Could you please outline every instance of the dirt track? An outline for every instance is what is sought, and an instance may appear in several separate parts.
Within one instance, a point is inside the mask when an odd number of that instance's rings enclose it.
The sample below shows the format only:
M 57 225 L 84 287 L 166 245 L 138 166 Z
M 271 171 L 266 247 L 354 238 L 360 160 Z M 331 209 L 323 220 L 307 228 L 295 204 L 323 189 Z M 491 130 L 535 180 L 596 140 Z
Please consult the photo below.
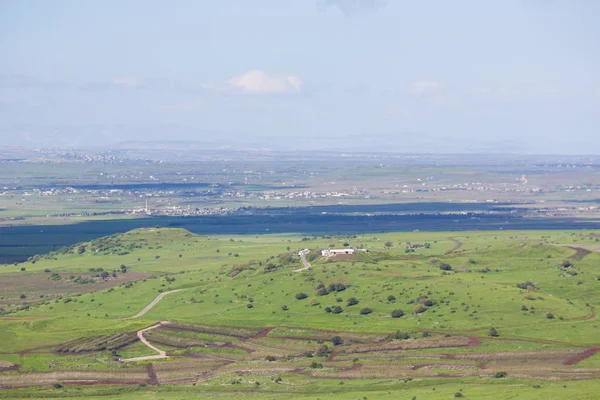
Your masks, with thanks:
M 150 310 L 163 298 L 167 295 L 173 293 L 180 291 L 184 289 L 176 289 L 178 290 L 174 290 L 166 292 L 160 294 L 150 303 L 142 310 L 135 315 L 131 317 L 125 318 L 122 320 L 126 320 L 138 318 L 142 316 Z
M 147 331 L 157 328 L 161 326 L 162 322 L 147 328 L 141 330 L 136 333 L 141 342 L 145 344 L 145 345 L 158 353 L 158 355 L 137 357 L 125 359 L 121 359 L 122 362 L 129 362 L 149 360 L 167 358 L 166 352 L 161 350 L 154 346 L 145 338 L 143 334 Z

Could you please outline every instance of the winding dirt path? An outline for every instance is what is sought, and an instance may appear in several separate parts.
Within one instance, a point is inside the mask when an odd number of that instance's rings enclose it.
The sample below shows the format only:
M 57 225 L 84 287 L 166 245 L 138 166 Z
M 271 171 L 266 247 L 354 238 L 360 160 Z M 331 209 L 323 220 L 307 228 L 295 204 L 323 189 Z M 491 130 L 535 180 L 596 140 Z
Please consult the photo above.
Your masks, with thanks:
M 144 315 L 145 314 L 155 306 L 159 301 L 163 299 L 166 295 L 184 290 L 185 289 L 176 289 L 178 290 L 174 290 L 166 292 L 160 294 L 150 303 L 142 310 L 135 315 L 131 317 L 126 318 L 122 318 L 122 320 L 128 320 L 138 318 Z
M 303 268 L 294 270 L 294 272 L 300 272 L 305 271 L 311 268 L 311 264 L 306 260 L 306 255 L 303 251 L 300 255 L 301 260 L 304 267 Z
M 157 355 L 137 357 L 125 359 L 121 359 L 120 361 L 125 362 L 129 362 L 159 359 L 167 358 L 167 355 L 165 351 L 159 349 L 153 345 L 145 338 L 143 334 L 148 331 L 154 329 L 158 328 L 164 323 L 159 321 L 159 323 L 150 327 L 141 330 L 136 333 L 141 342 L 145 344 L 145 345 L 153 350 L 158 353 Z
M 460 249 L 463 245 L 463 243 L 458 240 L 454 237 L 447 238 L 453 242 L 454 242 L 454 247 L 450 250 L 449 250 L 444 253 L 445 255 L 449 255 L 455 252 Z

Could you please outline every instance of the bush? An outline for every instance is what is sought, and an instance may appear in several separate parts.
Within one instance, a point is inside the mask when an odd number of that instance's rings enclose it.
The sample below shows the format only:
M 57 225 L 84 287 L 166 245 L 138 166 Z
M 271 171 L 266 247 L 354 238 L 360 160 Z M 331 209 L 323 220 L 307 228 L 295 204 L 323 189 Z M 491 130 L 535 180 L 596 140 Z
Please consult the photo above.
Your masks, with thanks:
M 331 339 L 332 344 L 335 346 L 336 346 L 340 345 L 344 343 L 342 338 L 339 336 L 333 336 Z
M 396 300 L 395 296 L 391 295 L 390 294 L 387 298 L 387 300 L 391 302 L 391 301 L 395 301 Z
M 335 314 L 339 314 L 343 312 L 343 310 L 340 306 L 336 306 L 332 308 L 332 313 Z
M 313 361 L 310 366 L 310 368 L 316 369 L 320 369 L 323 368 L 323 365 L 320 363 L 315 362 L 317 361 Z
M 361 308 L 360 313 L 362 315 L 367 315 L 373 312 L 373 310 L 372 309 L 368 307 L 363 307 L 365 308 Z
M 449 264 L 445 263 L 441 263 L 439 267 L 441 271 L 442 270 L 444 271 L 448 271 L 452 270 L 452 268 Z
M 501 371 L 499 372 L 497 372 L 494 376 L 494 378 L 504 378 L 508 376 L 507 372 Z
M 427 307 L 426 307 L 422 305 L 419 305 L 415 307 L 413 311 L 415 314 L 419 314 L 424 312 L 427 311 Z
M 407 333 L 403 333 L 399 331 L 397 331 L 394 336 L 395 339 L 400 340 L 405 340 L 410 338 L 410 335 Z
M 359 303 L 358 299 L 357 299 L 353 297 L 347 300 L 347 305 L 350 306 L 355 305 Z
M 276 361 L 276 357 L 272 356 L 273 355 L 268 355 L 266 358 L 267 361 L 271 362 Z
M 546 312 L 546 318 L 551 319 L 555 318 L 554 317 L 554 316 L 553 314 L 548 312 L 547 314 Z
M 399 318 L 405 315 L 404 311 L 402 310 L 397 309 L 392 311 L 391 316 L 393 318 Z
M 332 313 L 332 309 L 329 307 L 325 307 L 324 310 L 326 313 Z
M 297 300 L 301 300 L 306 298 L 309 296 L 305 293 L 297 293 L 295 297 L 296 297 Z
M 288 310 L 288 306 L 286 305 L 284 305 L 280 308 L 284 311 L 287 311 Z
M 494 327 L 491 327 L 489 332 L 489 336 L 494 337 L 498 337 L 499 335 L 497 331 Z
M 460 392 L 456 392 L 454 396 L 456 398 L 462 398 L 465 396 Z

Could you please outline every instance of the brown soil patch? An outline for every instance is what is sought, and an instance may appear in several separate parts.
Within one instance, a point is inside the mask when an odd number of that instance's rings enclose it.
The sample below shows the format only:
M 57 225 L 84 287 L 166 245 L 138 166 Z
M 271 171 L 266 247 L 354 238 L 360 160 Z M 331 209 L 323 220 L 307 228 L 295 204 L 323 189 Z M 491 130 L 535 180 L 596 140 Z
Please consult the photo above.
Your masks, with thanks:
M 148 384 L 153 385 L 157 385 L 159 384 L 157 375 L 155 371 L 152 363 L 146 365 L 146 369 L 148 376 Z
M 565 361 L 562 363 L 565 365 L 572 365 L 592 356 L 598 352 L 600 352 L 600 348 L 594 347 L 596 348 L 590 348 L 579 354 L 569 358 Z
M 589 250 L 584 248 L 571 246 L 567 246 L 567 248 L 574 250 L 575 250 L 575 253 L 569 258 L 571 258 L 578 261 L 582 259 L 586 256 L 592 253 L 593 252 Z
M 50 273 L 23 274 L 16 273 L 10 274 L 3 274 L 0 283 L 0 298 L 5 297 L 7 299 L 0 299 L 0 305 L 20 305 L 30 303 L 50 300 L 62 296 L 97 291 L 120 285 L 121 283 L 134 281 L 144 279 L 153 275 L 149 273 L 137 272 L 128 272 L 124 274 L 118 274 L 116 278 L 102 279 L 97 279 L 94 283 L 82 284 L 67 281 L 70 275 L 77 276 L 84 278 L 91 278 L 92 274 L 80 273 L 61 273 L 62 280 L 54 281 L 50 279 Z M 20 294 L 27 294 L 27 299 L 20 299 Z M 41 299 L 40 295 L 45 295 Z

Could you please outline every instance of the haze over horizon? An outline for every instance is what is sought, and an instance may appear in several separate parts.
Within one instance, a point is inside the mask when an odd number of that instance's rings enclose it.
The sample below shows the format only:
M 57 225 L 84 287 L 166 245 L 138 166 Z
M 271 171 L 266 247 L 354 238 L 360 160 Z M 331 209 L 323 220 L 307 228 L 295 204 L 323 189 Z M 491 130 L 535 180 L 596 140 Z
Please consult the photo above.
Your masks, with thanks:
M 600 13 L 600 3 L 586 0 L 508 0 L 500 2 L 484 2 L 473 0 L 413 2 L 397 0 L 262 0 L 182 1 L 169 2 L 136 0 L 95 2 L 91 1 L 57 0 L 52 2 L 7 0 L 0 4 L 0 145 L 106 146 L 129 141 L 192 141 L 211 147 L 266 148 L 277 150 L 322 149 L 410 152 L 459 152 L 599 154 L 598 129 L 600 121 L 600 29 L 596 23 Z

